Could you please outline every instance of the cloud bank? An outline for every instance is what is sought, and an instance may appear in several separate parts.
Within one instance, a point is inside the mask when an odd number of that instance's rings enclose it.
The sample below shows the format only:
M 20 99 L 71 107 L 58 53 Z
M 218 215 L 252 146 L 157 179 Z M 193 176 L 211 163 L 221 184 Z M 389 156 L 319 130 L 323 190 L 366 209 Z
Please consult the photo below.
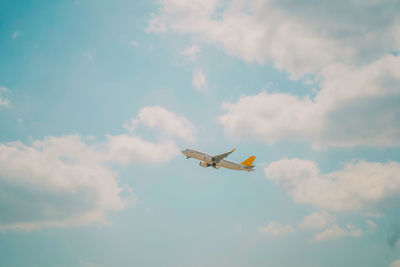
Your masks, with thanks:
M 204 1 L 196 0 L 187 1 L 159 0 L 159 10 L 151 16 L 147 30 L 160 33 L 166 32 L 191 36 L 199 43 L 208 43 L 221 48 L 226 53 L 250 62 L 267 63 L 271 61 L 278 70 L 288 72 L 292 78 L 296 79 L 308 74 L 315 74 L 320 90 L 315 97 L 298 97 L 294 95 L 264 92 L 253 96 L 244 96 L 235 103 L 225 103 L 221 106 L 225 113 L 219 119 L 229 137 L 261 140 L 269 144 L 284 139 L 306 140 L 312 143 L 313 147 L 334 146 L 344 147 L 361 146 L 398 146 L 400 141 L 399 107 L 400 95 L 400 60 L 398 56 L 400 45 L 400 18 L 397 11 L 400 7 L 398 2 L 390 0 L 378 1 L 339 1 L 334 4 L 324 1 L 304 1 L 300 4 L 295 1 L 260 0 L 250 1 L 234 0 L 228 1 L 208 0 Z M 201 75 L 194 75 L 193 81 L 202 81 Z
M 292 0 L 281 1 L 273 0 L 268 1 L 260 0 L 250 1 L 234 0 L 230 1 L 204 0 L 181 1 L 173 0 L 160 0 L 158 10 L 149 22 L 148 31 L 157 32 L 170 32 L 183 35 L 189 35 L 206 43 L 218 46 L 226 53 L 243 59 L 247 61 L 263 63 L 271 61 L 277 69 L 286 71 L 294 78 L 298 78 L 308 73 L 315 73 L 324 67 L 336 62 L 365 64 L 391 51 L 398 51 L 400 46 L 400 21 L 397 12 L 399 5 L 396 1 L 389 0 L 379 1 L 339 1 L 334 4 L 324 1 L 317 2 L 308 0 L 300 3 Z
M 79 225 L 96 222 L 105 222 L 105 214 L 109 211 L 117 211 L 122 209 L 127 205 L 127 200 L 120 197 L 122 189 L 118 184 L 114 173 L 102 165 L 97 153 L 83 142 L 79 136 L 67 136 L 63 137 L 48 137 L 41 141 L 35 141 L 30 147 L 19 142 L 0 144 L 0 209 L 2 213 L 0 221 L 0 230 L 32 230 L 47 226 L 60 227 L 70 225 Z
M 380 163 L 375 163 L 362 161 L 347 163 L 342 170 L 321 174 L 319 169 L 315 163 L 309 160 L 293 159 L 285 159 L 273 162 L 265 169 L 265 174 L 268 179 L 275 182 L 289 195 L 298 203 L 306 203 L 321 208 L 339 212 L 348 211 L 364 211 L 381 203 L 388 198 L 398 196 L 400 192 L 400 163 L 396 162 Z
M 91 146 L 85 143 L 79 135 L 72 135 L 57 137 L 50 136 L 43 139 L 35 141 L 30 145 L 26 145 L 19 142 L 0 143 L 0 210 L 2 215 L 0 219 L 0 231 L 17 230 L 29 231 L 47 227 L 63 227 L 83 225 L 94 223 L 107 223 L 107 213 L 122 210 L 129 204 L 134 204 L 136 199 L 130 186 L 118 184 L 117 173 L 105 163 L 112 162 L 126 164 L 134 162 L 161 163 L 169 161 L 179 153 L 173 137 L 185 140 L 194 140 L 195 129 L 192 123 L 183 116 L 179 116 L 161 107 L 145 107 L 140 111 L 138 116 L 132 120 L 136 126 L 142 124 L 156 131 L 163 140 L 154 142 L 146 140 L 134 134 L 108 135 L 106 142 Z
M 332 65 L 321 72 L 319 76 L 321 89 L 313 98 L 307 97 L 299 97 L 284 93 L 274 93 L 262 92 L 256 95 L 248 96 L 243 96 L 235 103 L 226 102 L 222 104 L 222 109 L 225 113 L 219 117 L 219 121 L 224 127 L 226 134 L 232 138 L 239 139 L 256 139 L 270 144 L 282 140 L 304 140 L 310 142 L 314 148 L 329 146 L 347 147 L 358 146 L 400 146 L 400 104 L 400 57 L 392 56 L 387 56 L 371 64 L 360 68 L 354 68 L 341 64 Z

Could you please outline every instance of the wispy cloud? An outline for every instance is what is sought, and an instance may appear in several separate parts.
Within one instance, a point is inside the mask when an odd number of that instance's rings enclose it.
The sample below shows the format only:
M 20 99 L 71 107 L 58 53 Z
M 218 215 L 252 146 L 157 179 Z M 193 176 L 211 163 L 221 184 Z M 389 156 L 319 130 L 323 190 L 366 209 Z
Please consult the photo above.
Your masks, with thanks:
M 130 42 L 131 45 L 135 47 L 139 46 L 139 43 L 137 41 L 133 40 Z
M 15 31 L 14 33 L 13 31 L 12 38 L 14 39 L 18 39 L 22 34 L 22 32 L 20 31 Z
M 368 229 L 370 232 L 374 232 L 377 226 L 377 224 L 372 221 L 373 220 L 367 219 L 366 221 Z
M 92 59 L 93 61 L 97 53 L 96 49 L 92 49 L 94 50 L 84 51 L 82 54 L 84 57 L 92 61 Z
M 393 247 L 398 244 L 400 244 L 400 224 L 397 220 L 397 222 L 393 223 L 390 228 L 389 233 L 388 240 L 387 240 L 389 245 L 392 247 Z
M 272 221 L 265 226 L 261 226 L 260 229 L 261 232 L 270 234 L 275 236 L 288 234 L 294 232 L 294 228 L 290 225 L 289 224 L 283 225 L 275 221 Z
M 363 233 L 362 229 L 356 227 L 353 225 L 349 224 L 345 227 L 347 228 L 342 228 L 337 225 L 334 225 L 320 233 L 317 234 L 313 239 L 313 241 L 317 242 L 325 240 L 335 239 L 346 236 L 357 238 L 362 236 L 364 234 Z
M 316 229 L 321 229 L 329 225 L 334 222 L 335 222 L 336 218 L 332 215 L 326 212 L 315 212 L 305 217 L 299 225 L 300 228 L 303 229 L 309 230 Z
M 10 105 L 10 100 L 5 97 L 4 98 L 4 94 L 10 93 L 11 91 L 5 87 L 4 86 L 0 86 L 0 107 L 9 107 Z
M 197 45 L 193 45 L 189 47 L 188 47 L 182 51 L 182 55 L 186 57 L 189 61 L 196 61 L 197 58 L 201 51 L 200 47 L 196 46 Z
M 198 92 L 205 92 L 208 86 L 207 80 L 202 70 L 203 69 L 195 69 L 193 73 L 192 82 L 192 84 Z

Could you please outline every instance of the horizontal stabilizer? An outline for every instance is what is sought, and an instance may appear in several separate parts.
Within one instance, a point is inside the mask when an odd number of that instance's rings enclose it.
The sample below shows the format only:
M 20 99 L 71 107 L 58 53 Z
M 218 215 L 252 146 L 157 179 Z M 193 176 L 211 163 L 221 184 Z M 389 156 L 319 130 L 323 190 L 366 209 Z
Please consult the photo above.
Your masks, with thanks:
M 254 156 L 252 156 L 250 157 L 244 161 L 240 163 L 243 165 L 247 167 L 253 166 L 252 165 L 256 157 Z

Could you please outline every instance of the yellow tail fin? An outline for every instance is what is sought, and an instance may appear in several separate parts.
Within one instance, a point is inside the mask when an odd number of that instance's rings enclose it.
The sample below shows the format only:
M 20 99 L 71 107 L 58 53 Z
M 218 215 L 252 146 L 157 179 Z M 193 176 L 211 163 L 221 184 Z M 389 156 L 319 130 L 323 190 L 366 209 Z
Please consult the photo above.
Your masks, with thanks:
M 247 167 L 253 166 L 252 165 L 256 157 L 254 156 L 252 156 L 250 157 L 244 161 L 240 163 L 243 165 Z

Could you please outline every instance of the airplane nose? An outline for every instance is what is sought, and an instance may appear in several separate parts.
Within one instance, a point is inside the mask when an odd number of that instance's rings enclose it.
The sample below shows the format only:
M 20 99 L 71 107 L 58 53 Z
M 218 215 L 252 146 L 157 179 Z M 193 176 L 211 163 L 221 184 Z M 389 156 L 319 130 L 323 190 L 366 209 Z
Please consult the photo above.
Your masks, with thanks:
M 181 151 L 182 154 L 186 155 L 186 151 L 184 150 Z

